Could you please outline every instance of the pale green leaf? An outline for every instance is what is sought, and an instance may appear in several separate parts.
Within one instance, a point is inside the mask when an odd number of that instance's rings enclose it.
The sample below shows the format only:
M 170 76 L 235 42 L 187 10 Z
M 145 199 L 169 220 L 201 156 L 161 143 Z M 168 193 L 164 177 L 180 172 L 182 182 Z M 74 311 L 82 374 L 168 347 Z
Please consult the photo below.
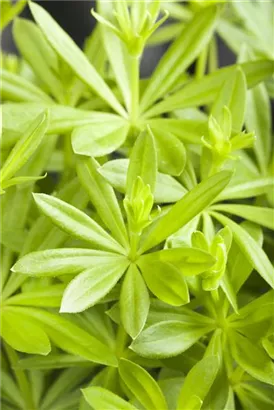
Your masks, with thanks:
M 118 396 L 104 388 L 92 386 L 82 390 L 84 396 L 87 402 L 91 405 L 94 410 L 100 410 L 104 409 L 111 410 L 136 410 L 136 407 L 135 407 Z

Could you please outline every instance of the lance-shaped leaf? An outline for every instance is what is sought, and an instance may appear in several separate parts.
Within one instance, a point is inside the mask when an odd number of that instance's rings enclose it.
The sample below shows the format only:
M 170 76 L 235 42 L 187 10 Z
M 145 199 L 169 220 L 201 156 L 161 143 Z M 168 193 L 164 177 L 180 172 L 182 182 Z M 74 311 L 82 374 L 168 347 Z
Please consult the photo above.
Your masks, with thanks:
M 128 245 L 127 234 L 121 211 L 115 194 L 112 188 L 98 172 L 99 165 L 94 158 L 80 158 L 77 162 L 77 171 L 79 178 L 89 197 L 92 203 L 95 207 L 99 215 L 102 220 L 110 230 L 113 235 L 126 249 Z
M 193 81 L 184 86 L 182 89 L 169 96 L 146 112 L 145 117 L 153 117 L 162 113 L 184 108 L 201 106 L 213 102 L 217 95 L 223 83 L 235 70 L 235 65 L 223 68 L 201 78 Z M 273 62 L 270 60 L 258 60 L 245 63 L 240 65 L 246 76 L 247 87 L 251 88 L 266 78 L 270 77 L 273 73 Z
M 107 263 L 113 261 L 118 262 L 124 257 L 113 253 L 104 251 L 76 248 L 65 248 L 59 249 L 47 250 L 29 253 L 17 261 L 11 270 L 18 273 L 39 276 L 56 276 L 70 274 L 76 274 L 88 268 L 91 268 L 103 263 Z
M 222 117 L 222 112 L 224 105 L 228 108 L 231 114 L 232 126 L 232 131 L 238 134 L 241 130 L 243 125 L 245 113 L 246 97 L 246 91 L 247 87 L 246 82 L 245 75 L 241 67 L 237 67 L 233 73 L 233 74 L 228 77 L 221 88 L 218 96 L 213 105 L 211 113 L 218 123 L 220 124 Z M 229 138 L 230 134 L 225 136 Z
M 177 231 L 207 207 L 224 188 L 228 183 L 231 177 L 231 172 L 223 171 L 216 174 L 202 182 L 189 192 L 168 211 L 164 216 L 159 218 L 146 230 L 142 239 L 141 238 L 140 254 L 160 243 L 169 236 Z
M 151 264 L 159 262 L 173 264 L 184 276 L 190 276 L 199 274 L 205 271 L 214 265 L 216 261 L 214 257 L 207 252 L 197 248 L 183 247 L 171 249 L 166 249 L 156 252 L 152 252 L 141 256 L 137 262 L 142 268 L 144 264 L 151 263 Z
M 187 192 L 179 182 L 174 178 L 168 175 L 161 173 L 157 173 L 156 177 L 156 181 L 154 195 L 154 201 L 157 203 L 166 203 L 175 202 L 182 198 L 183 195 Z M 127 159 L 118 159 L 116 160 L 108 161 L 99 168 L 98 171 L 112 186 L 120 192 L 125 193 L 126 191 L 126 182 L 129 160 Z
M 248 232 L 247 232 L 239 225 L 234 222 L 230 219 L 216 212 L 211 212 L 212 216 L 225 226 L 227 226 L 231 229 L 234 238 L 239 247 L 246 258 L 251 264 L 271 287 L 274 288 L 274 270 L 272 265 L 266 254 Z
M 72 135 L 72 145 L 73 149 L 76 154 L 96 157 L 100 157 L 109 154 L 119 148 L 124 142 L 127 136 L 129 128 L 129 124 L 122 118 L 117 116 L 110 121 L 104 122 L 101 120 L 91 125 L 85 125 L 74 129 Z
M 53 307 L 59 307 L 61 302 L 62 297 L 65 286 L 64 284 L 56 284 L 58 285 L 46 286 L 45 289 L 39 290 L 35 289 L 31 291 L 25 291 L 9 298 L 6 302 L 8 306 L 9 305 L 30 306 Z
M 44 310 L 27 307 L 27 308 L 18 306 L 14 307 L 9 306 L 9 310 L 17 313 L 18 317 L 25 314 L 31 316 L 36 322 L 40 322 L 41 326 L 48 336 L 56 346 L 63 350 L 76 356 L 80 356 L 92 362 L 104 364 L 108 366 L 117 366 L 117 360 L 112 350 L 96 338 L 91 335 L 84 329 L 61 316 L 48 312 Z
M 105 231 L 94 221 L 83 212 L 63 201 L 52 196 L 44 194 L 34 194 L 34 198 L 36 203 L 43 213 L 51 219 L 54 224 L 69 234 L 83 240 L 101 247 L 105 249 L 120 253 L 124 253 L 124 249 Z
M 209 41 L 214 29 L 217 11 L 215 7 L 210 7 L 196 14 L 192 21 L 185 27 L 182 33 L 170 47 L 163 57 L 155 70 L 143 95 L 141 102 L 141 110 L 143 111 L 155 101 L 168 92 L 185 69 L 192 63 Z
M 16 350 L 26 353 L 47 355 L 51 349 L 49 338 L 45 332 L 39 324 L 27 311 L 22 314 L 16 310 L 16 308 L 5 307 L 2 311 L 1 328 L 1 335 L 8 344 Z
M 274 365 L 272 361 L 263 348 L 259 347 L 250 340 L 244 336 L 237 332 L 231 331 L 229 335 L 229 341 L 234 359 L 235 359 L 242 368 L 248 373 L 256 379 L 261 381 L 265 383 L 273 385 L 274 381 Z
M 87 402 L 91 405 L 94 410 L 100 410 L 104 409 L 113 410 L 136 410 L 138 409 L 115 394 L 102 387 L 95 387 L 94 386 L 83 389 L 82 392 Z
M 141 270 L 147 285 L 151 292 L 161 300 L 164 302 L 174 306 L 180 306 L 189 302 L 189 296 L 187 284 L 183 276 L 178 269 L 173 266 L 169 263 L 162 262 L 156 261 L 146 261 L 146 259 L 143 259 L 140 264 Z
M 217 356 L 207 356 L 198 362 L 190 371 L 184 381 L 184 383 L 180 393 L 177 406 L 177 410 L 190 410 L 190 403 L 192 403 L 193 397 L 198 397 L 202 404 L 210 389 L 214 381 L 218 371 L 219 367 L 219 360 Z M 201 407 L 194 407 L 198 409 L 197 410 L 201 408 Z
M 3 68 L 1 71 L 1 82 L 2 80 L 1 88 L 1 96 L 3 100 L 19 102 L 23 102 L 27 101 L 39 103 L 47 103 L 49 104 L 53 102 L 49 96 L 32 83 L 23 77 L 16 74 L 8 71 Z
M 149 309 L 150 303 L 149 294 L 144 281 L 136 265 L 131 264 L 126 274 L 122 285 L 120 297 L 120 310 L 121 320 L 124 327 L 127 333 L 134 339 L 142 330 L 145 324 L 147 317 Z
M 36 26 L 33 22 L 20 18 L 15 20 L 13 27 L 13 34 L 16 44 L 16 45 L 24 59 L 28 62 L 42 83 L 45 84 L 50 93 L 60 102 L 64 102 L 64 92 L 65 90 L 61 81 L 56 74 L 59 64 L 57 55 L 48 43 L 45 38 L 39 27 Z
M 249 205 L 227 204 L 223 204 L 221 205 L 214 205 L 212 208 L 213 210 L 225 212 L 241 217 L 268 228 L 274 230 L 274 210 L 271 208 L 253 206 Z
M 119 373 L 123 381 L 132 393 L 137 399 L 146 409 L 155 410 L 167 410 L 167 405 L 165 399 L 161 390 L 157 383 L 147 371 L 140 366 L 130 361 L 125 359 L 121 359 L 119 363 Z
M 124 273 L 128 266 L 129 262 L 125 257 L 123 260 L 107 263 L 88 269 L 77 276 L 71 281 L 65 290 L 61 305 L 60 312 L 65 313 L 72 313 L 81 312 L 94 305 L 109 292 L 113 288 Z
M 200 339 L 204 335 L 212 330 L 212 327 L 207 324 L 198 326 L 193 324 L 187 325 L 182 322 L 174 320 L 162 321 L 145 329 L 132 343 L 130 347 L 138 354 L 144 357 L 153 358 L 165 358 L 175 356 L 183 352 L 188 349 Z
M 80 79 L 85 83 L 108 104 L 121 115 L 125 115 L 125 111 L 116 98 L 108 86 L 89 61 L 87 57 L 82 52 L 69 36 L 42 7 L 35 3 L 30 2 L 30 9 L 38 25 L 39 25 L 47 39 L 51 45 L 59 55 L 71 68 Z
M 234 199 L 250 198 L 264 194 L 274 189 L 274 183 L 273 178 L 270 177 L 266 178 L 259 178 L 249 181 L 230 185 L 217 197 L 216 202 L 229 199 L 229 200 Z
M 157 160 L 156 147 L 153 132 L 148 128 L 140 134 L 137 139 L 134 145 L 130 158 L 127 175 L 127 195 L 131 195 L 133 187 L 137 177 L 141 177 L 144 183 L 149 185 L 152 193 L 154 192 L 156 180 L 157 168 Z
M 48 113 L 42 113 L 30 124 L 28 128 L 18 142 L 14 147 L 5 162 L 0 172 L 0 177 L 1 185 L 5 188 L 5 182 L 9 180 L 17 171 L 23 167 L 23 166 L 38 148 L 47 130 L 48 124 Z

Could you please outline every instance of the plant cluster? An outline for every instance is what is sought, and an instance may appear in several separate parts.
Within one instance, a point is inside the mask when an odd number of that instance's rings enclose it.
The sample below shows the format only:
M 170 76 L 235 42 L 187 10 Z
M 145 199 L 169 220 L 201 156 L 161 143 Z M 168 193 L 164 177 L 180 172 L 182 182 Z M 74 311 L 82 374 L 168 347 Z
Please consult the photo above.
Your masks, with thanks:
M 274 96 L 273 75 L 273 3 L 262 2 L 119 0 L 97 2 L 96 9 L 91 11 L 98 23 L 81 50 L 49 14 L 38 3 L 28 3 L 35 22 L 15 17 L 25 3 L 2 2 L 1 28 L 13 19 L 13 36 L 21 57 L 2 54 L 2 77 L 1 198 L 1 339 L 1 402 L 3 410 L 200 410 L 273 410 L 274 356 L 274 284 L 273 255 L 274 204 L 273 187 L 274 165 L 270 98 Z M 144 53 L 156 45 L 171 42 L 149 79 L 140 77 L 140 64 Z M 220 68 L 217 41 L 220 36 L 236 56 L 236 64 Z

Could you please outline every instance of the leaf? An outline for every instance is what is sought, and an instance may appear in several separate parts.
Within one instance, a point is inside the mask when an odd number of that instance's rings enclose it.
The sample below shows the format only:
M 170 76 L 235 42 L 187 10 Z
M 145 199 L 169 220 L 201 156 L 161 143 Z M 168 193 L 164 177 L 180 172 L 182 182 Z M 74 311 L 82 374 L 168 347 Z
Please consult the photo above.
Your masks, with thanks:
M 53 102 L 50 97 L 39 88 L 35 85 L 23 77 L 16 74 L 8 71 L 3 68 L 0 72 L 1 72 L 1 82 L 2 80 L 1 89 L 1 95 L 2 99 L 7 101 L 24 102 L 26 101 L 40 103 L 51 103 Z
M 80 356 L 92 362 L 104 364 L 108 366 L 117 366 L 117 361 L 116 357 L 111 349 L 96 338 L 80 327 L 61 316 L 46 311 L 28 307 L 9 307 L 9 309 L 18 312 L 17 315 L 27 314 L 41 323 L 43 329 L 56 346 L 63 350 L 76 356 Z
M 149 262 L 143 259 L 142 263 L 139 264 L 146 283 L 151 292 L 158 298 L 164 302 L 174 306 L 180 306 L 189 302 L 189 296 L 187 284 L 183 276 L 178 269 L 174 267 L 171 263 L 166 263 L 157 261 Z
M 154 128 L 153 131 L 155 136 L 157 149 L 159 166 L 159 170 L 167 174 L 178 176 L 183 172 L 186 162 L 186 152 L 183 143 L 174 135 L 169 132 L 164 131 Z
M 96 267 L 100 264 L 112 262 L 118 262 L 124 257 L 108 252 L 95 250 L 76 248 L 63 248 L 61 249 L 47 250 L 29 253 L 17 261 L 11 270 L 18 273 L 39 276 L 55 276 L 71 274 L 76 274 L 88 268 Z
M 87 402 L 91 405 L 94 410 L 100 410 L 104 409 L 113 410 L 136 410 L 136 407 L 127 402 L 115 394 L 102 387 L 96 387 L 92 386 L 82 390 L 84 396 Z
M 161 390 L 157 383 L 148 372 L 138 365 L 128 360 L 122 358 L 119 363 L 119 374 L 123 381 L 129 389 L 137 399 L 146 409 L 153 410 L 167 410 L 167 405 L 165 399 Z
M 265 383 L 273 385 L 274 377 L 274 364 L 263 349 L 255 344 L 250 340 L 237 332 L 231 332 L 229 335 L 229 341 L 234 358 L 245 371 L 256 379 L 261 381 Z
M 126 113 L 110 89 L 98 73 L 78 47 L 69 36 L 42 7 L 35 3 L 31 2 L 29 6 L 35 20 L 42 30 L 48 41 L 58 54 L 70 67 L 81 80 L 86 84 L 117 112 L 123 117 Z
M 158 64 L 151 77 L 148 85 L 141 99 L 140 108 L 141 112 L 143 112 L 151 105 L 170 90 L 178 78 L 195 59 L 207 44 L 213 33 L 217 12 L 215 7 L 210 7 L 195 14 L 194 18 L 186 26 L 180 36 L 175 40 Z
M 145 324 L 147 317 L 149 309 L 150 303 L 149 294 L 147 290 L 146 285 L 136 265 L 131 264 L 124 278 L 121 290 L 120 299 L 120 314 L 122 323 L 127 333 L 134 339 L 142 330 Z
M 81 312 L 94 305 L 110 291 L 115 285 L 124 273 L 128 266 L 129 262 L 126 258 L 120 262 L 108 263 L 88 269 L 77 276 L 71 281 L 65 290 L 62 301 L 60 311 L 62 313 L 72 313 Z
M 210 331 L 211 327 L 205 324 L 204 326 L 188 325 L 179 321 L 161 321 L 161 322 L 146 328 L 132 343 L 130 347 L 132 350 L 141 356 L 149 358 L 165 358 L 175 356 L 187 350 L 194 344 L 204 335 Z
M 42 212 L 51 219 L 52 222 L 67 233 L 78 238 L 93 244 L 101 246 L 103 248 L 117 252 L 124 252 L 123 248 L 108 234 L 94 221 L 83 212 L 63 201 L 55 197 L 44 194 L 33 194 L 36 203 Z
M 42 113 L 36 118 L 34 120 L 14 147 L 6 160 L 0 172 L 0 176 L 1 184 L 3 184 L 13 176 L 17 171 L 23 167 L 23 166 L 38 148 L 47 130 L 48 124 L 48 113 Z
M 59 369 L 79 366 L 80 367 L 87 367 L 92 368 L 93 365 L 88 361 L 80 357 L 75 356 L 67 354 L 50 354 L 46 356 L 33 356 L 22 359 L 17 363 L 16 368 L 24 369 L 37 370 L 44 370 Z
M 200 249 L 185 246 L 180 248 L 167 249 L 142 255 L 137 262 L 142 268 L 144 263 L 145 264 L 149 263 L 153 264 L 159 262 L 171 264 L 175 266 L 185 276 L 190 276 L 199 274 L 205 271 L 216 263 L 215 259 L 212 255 L 205 251 Z
M 202 404 L 210 389 L 216 377 L 219 367 L 219 360 L 217 356 L 206 356 L 195 365 L 193 367 L 187 375 L 184 382 L 178 401 L 178 410 L 186 410 L 190 409 L 189 404 L 193 399 L 193 397 L 197 397 L 201 400 L 201 404 Z M 202 407 L 197 407 L 198 410 Z
M 223 83 L 231 74 L 235 69 L 235 64 L 218 70 L 199 79 L 192 81 L 187 84 L 180 90 L 169 96 L 162 101 L 155 105 L 145 113 L 146 118 L 153 117 L 162 113 L 170 112 L 177 109 L 181 109 L 189 107 L 194 107 L 206 105 L 212 103 L 217 96 L 220 89 Z M 273 74 L 273 64 L 272 60 L 258 60 L 245 63 L 239 65 L 245 74 L 247 82 L 247 87 L 251 88 L 260 82 L 269 77 Z
M 112 188 L 98 172 L 99 165 L 95 159 L 91 158 L 80 158 L 77 162 L 77 173 L 80 180 L 98 214 L 107 227 L 111 232 L 113 237 L 122 244 L 123 247 L 128 248 L 128 242 L 127 233 L 121 211 L 115 194 Z
M 154 196 L 154 201 L 157 203 L 166 203 L 175 202 L 180 199 L 186 192 L 182 185 L 170 176 L 158 172 L 156 176 L 156 180 Z M 129 160 L 127 159 L 118 159 L 116 160 L 108 161 L 99 168 L 98 167 L 98 172 L 116 189 L 120 192 L 125 193 L 126 189 L 126 177 L 128 168 Z
M 116 117 L 111 121 L 105 122 L 99 121 L 91 125 L 85 125 L 74 129 L 72 133 L 72 146 L 73 150 L 76 154 L 96 157 L 100 157 L 111 153 L 119 148 L 125 142 L 129 129 L 129 125 L 121 117 Z
M 133 187 L 137 177 L 141 177 L 144 183 L 149 185 L 152 193 L 154 192 L 156 180 L 157 168 L 157 158 L 155 142 L 153 132 L 148 128 L 138 136 L 131 153 L 128 167 L 126 185 L 126 189 L 127 195 L 131 195 Z
M 56 284 L 58 285 L 47 286 L 45 289 L 41 290 L 34 289 L 33 291 L 29 291 L 23 292 L 9 298 L 6 302 L 7 305 L 31 306 L 52 307 L 59 307 L 61 302 L 62 296 L 65 286 L 62 284 Z
M 274 210 L 271 208 L 253 206 L 249 205 L 227 204 L 223 204 L 221 205 L 215 205 L 211 207 L 213 210 L 225 212 L 241 217 L 268 228 L 274 230 Z
M 242 129 L 245 114 L 246 98 L 246 89 L 247 89 L 245 76 L 243 71 L 239 65 L 234 71 L 226 80 L 223 85 L 220 89 L 219 94 L 213 105 L 211 113 L 216 120 L 220 124 L 222 117 L 222 112 L 224 105 L 228 108 L 231 114 L 232 120 L 232 129 L 234 133 L 239 133 Z M 230 134 L 225 137 L 230 137 Z
M 228 185 L 221 194 L 217 197 L 216 201 L 222 201 L 228 199 L 230 200 L 233 199 L 251 198 L 257 196 L 259 196 L 266 193 L 272 189 L 274 189 L 274 185 L 273 178 L 269 177 L 267 178 L 258 178 L 250 181 L 242 182 L 235 184 Z
M 207 207 L 228 183 L 231 177 L 231 172 L 223 171 L 216 174 L 202 182 L 190 191 L 169 210 L 164 216 L 159 218 L 149 226 L 141 240 L 140 252 L 144 252 L 160 243 L 187 223 Z
M 65 103 L 65 95 L 63 86 L 56 73 L 58 74 L 58 58 L 41 31 L 34 23 L 25 19 L 18 18 L 14 21 L 13 28 L 13 34 L 17 47 L 24 59 L 28 62 L 39 79 L 44 84 L 50 92 L 57 100 L 57 101 Z
M 264 251 L 260 247 L 250 234 L 249 234 L 239 225 L 234 222 L 228 218 L 218 213 L 214 212 L 210 212 L 212 216 L 225 226 L 228 226 L 231 230 L 233 234 L 234 239 L 245 256 L 246 258 L 264 279 L 273 289 L 274 287 L 274 272 L 273 267 Z
M 2 311 L 2 315 L 1 334 L 3 338 L 10 346 L 16 350 L 27 353 L 47 355 L 51 349 L 50 343 L 46 333 L 39 325 L 36 320 L 32 317 L 31 312 L 23 314 L 15 308 L 12 308 L 5 306 Z
M 265 85 L 263 84 L 259 84 L 248 92 L 247 96 L 246 125 L 247 129 L 251 132 L 255 132 L 256 138 L 255 142 L 254 147 L 255 154 L 261 170 L 265 173 L 270 160 L 271 148 L 271 106 L 270 102 Z

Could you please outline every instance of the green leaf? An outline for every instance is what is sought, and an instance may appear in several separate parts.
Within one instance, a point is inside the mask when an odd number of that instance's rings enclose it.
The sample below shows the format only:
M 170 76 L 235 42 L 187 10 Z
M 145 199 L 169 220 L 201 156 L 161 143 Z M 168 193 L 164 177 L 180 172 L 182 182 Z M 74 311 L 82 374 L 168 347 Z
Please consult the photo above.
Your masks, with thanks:
M 228 226 L 231 230 L 233 234 L 234 239 L 238 245 L 245 257 L 271 287 L 274 288 L 274 272 L 273 267 L 264 251 L 260 247 L 250 234 L 244 230 L 241 226 L 237 224 L 230 219 L 218 213 L 214 212 L 210 212 L 212 216 L 225 226 Z
M 242 129 L 245 114 L 246 96 L 246 88 L 247 90 L 245 75 L 241 67 L 237 67 L 233 73 L 227 79 L 224 83 L 220 90 L 219 94 L 213 105 L 211 113 L 220 125 L 222 118 L 222 112 L 224 105 L 228 108 L 231 114 L 232 120 L 232 131 L 235 133 L 239 133 Z M 230 135 L 226 135 L 226 137 L 230 138 Z
M 137 139 L 131 152 L 129 164 L 127 174 L 126 191 L 128 196 L 130 196 L 132 192 L 133 187 L 137 177 L 141 177 L 144 183 L 149 185 L 152 193 L 154 192 L 156 180 L 157 168 L 157 158 L 155 142 L 153 132 L 148 128 L 140 134 Z
M 88 268 L 96 267 L 100 264 L 112 262 L 118 262 L 124 257 L 113 253 L 102 251 L 77 248 L 63 248 L 59 249 L 47 250 L 29 253 L 17 261 L 11 270 L 18 273 L 39 276 L 56 276 L 70 274 L 76 274 Z
M 118 262 L 108 263 L 88 269 L 77 276 L 71 281 L 65 290 L 62 301 L 60 311 L 62 313 L 72 313 L 81 312 L 94 305 L 110 291 L 115 285 L 124 273 L 128 266 L 129 262 L 126 258 Z
M 205 324 L 204 326 L 188 325 L 179 321 L 161 321 L 161 322 L 146 328 L 132 343 L 130 347 L 136 353 L 144 357 L 151 358 L 165 358 L 175 356 L 187 350 L 194 344 L 204 335 L 210 331 L 211 327 Z
M 189 107 L 193 107 L 206 105 L 212 103 L 217 96 L 220 89 L 223 83 L 235 70 L 235 65 L 225 67 L 205 76 L 200 79 L 195 80 L 187 84 L 180 90 L 169 96 L 146 112 L 146 118 L 155 116 L 165 112 L 170 112 L 177 109 L 181 109 Z M 269 77 L 273 74 L 273 64 L 272 60 L 256 60 L 241 64 L 240 66 L 245 74 L 247 82 L 247 87 L 251 88 L 260 82 Z
M 94 410 L 100 410 L 104 409 L 113 410 L 136 410 L 136 407 L 127 402 L 115 394 L 102 387 L 95 387 L 94 386 L 83 389 L 82 392 L 87 402 L 91 405 Z
M 164 302 L 174 306 L 180 306 L 189 302 L 189 296 L 187 284 L 183 276 L 180 271 L 171 264 L 163 262 L 155 261 L 147 261 L 144 258 L 139 264 L 146 283 L 151 292 L 158 298 Z
M 76 356 L 80 356 L 92 362 L 104 364 L 108 366 L 117 366 L 117 360 L 112 350 L 96 338 L 91 335 L 85 330 L 61 316 L 46 311 L 28 307 L 27 308 L 15 306 L 17 307 L 9 307 L 9 310 L 15 311 L 19 317 L 24 314 L 29 315 L 36 320 L 40 322 L 43 329 L 56 346 L 63 350 Z
M 155 137 L 157 149 L 159 166 L 159 170 L 167 174 L 178 176 L 183 172 L 186 162 L 186 152 L 183 143 L 174 135 L 169 132 L 164 131 L 154 128 L 153 130 Z
M 109 250 L 120 253 L 124 253 L 124 249 L 94 221 L 81 211 L 65 202 L 55 197 L 44 194 L 33 194 L 36 203 L 42 212 L 51 219 L 54 224 L 69 234 L 83 240 Z
M 50 92 L 57 100 L 57 101 L 65 103 L 64 89 L 62 83 L 56 75 L 56 70 L 58 74 L 58 58 L 47 41 L 39 28 L 33 22 L 19 18 L 14 21 L 13 28 L 13 34 L 17 47 L 24 59 L 28 62 L 39 79 L 47 88 Z
M 207 207 L 224 188 L 228 183 L 231 177 L 231 173 L 226 171 L 222 171 L 203 181 L 189 192 L 168 211 L 164 216 L 159 218 L 152 224 L 148 228 L 145 232 L 145 234 L 141 240 L 140 252 L 144 252 L 160 243 L 169 236 L 177 231 Z
M 136 265 L 131 264 L 126 274 L 122 285 L 120 297 L 120 310 L 121 320 L 124 327 L 127 333 L 134 339 L 142 330 L 145 324 L 147 317 L 149 309 L 150 303 L 149 294 L 147 290 L 146 285 Z
M 217 197 L 216 202 L 225 200 L 230 199 L 228 200 L 234 199 L 253 198 L 251 197 L 259 196 L 268 192 L 272 189 L 274 189 L 274 183 L 273 178 L 269 177 L 270 178 L 257 178 L 253 180 L 239 183 L 235 184 L 228 185 L 221 194 Z
M 171 264 L 175 266 L 184 276 L 190 276 L 199 274 L 205 271 L 214 265 L 216 262 L 215 258 L 212 255 L 205 251 L 200 249 L 185 246 L 181 247 L 172 249 L 166 249 L 159 251 L 146 254 L 141 256 L 137 262 L 142 268 L 144 263 L 146 264 L 149 263 L 153 264 L 158 262 Z
M 185 69 L 192 63 L 202 50 L 206 46 L 212 35 L 214 30 L 217 11 L 216 7 L 209 7 L 196 14 L 192 21 L 186 26 L 180 36 L 176 39 L 162 58 L 151 76 L 149 83 L 142 97 L 141 101 L 140 110 L 143 112 L 157 100 L 168 92 Z
M 255 344 L 250 340 L 244 336 L 237 332 L 230 332 L 229 337 L 229 341 L 234 359 L 235 359 L 238 363 L 245 371 L 256 379 L 261 381 L 265 383 L 273 385 L 274 381 L 274 364 L 263 349 Z
M 157 173 L 156 177 L 156 181 L 154 195 L 154 201 L 157 203 L 168 203 L 175 202 L 180 199 L 186 192 L 182 185 L 173 178 L 171 176 L 160 173 Z M 129 162 L 129 159 L 118 159 L 116 160 L 108 161 L 99 168 L 98 167 L 98 172 L 116 189 L 120 192 L 125 193 L 126 189 L 126 180 Z
M 106 83 L 91 64 L 87 58 L 69 36 L 42 7 L 35 3 L 31 2 L 29 4 L 32 13 L 38 25 L 39 25 L 47 39 L 60 57 L 66 62 L 79 78 L 95 92 L 108 104 L 123 117 L 125 115 L 125 111 L 116 98 Z
M 121 378 L 128 388 L 137 399 L 146 409 L 153 410 L 167 410 L 167 405 L 165 399 L 161 390 L 157 383 L 148 372 L 138 365 L 130 361 L 125 359 L 121 359 L 119 363 L 119 373 Z
M 210 208 L 217 211 L 226 212 L 243 218 L 268 228 L 274 230 L 274 210 L 271 208 L 253 206 L 249 205 L 227 204 L 220 205 L 215 205 Z
M 113 121 L 104 122 L 100 120 L 96 123 L 75 128 L 72 133 L 72 145 L 73 149 L 76 154 L 96 157 L 100 157 L 111 153 L 119 148 L 125 141 L 128 133 L 129 127 L 128 123 L 123 119 L 117 116 L 111 120 Z
M 208 356 L 205 357 L 195 365 L 187 375 L 184 382 L 178 401 L 178 410 L 187 410 L 191 408 L 190 404 L 192 401 L 193 397 L 197 397 L 201 400 L 201 404 L 207 395 L 216 377 L 219 367 L 219 360 L 217 356 Z M 199 409 L 202 407 L 194 407 Z
M 1 334 L 4 340 L 12 347 L 16 350 L 26 353 L 47 355 L 51 349 L 50 343 L 46 333 L 39 325 L 36 320 L 32 317 L 31 312 L 26 311 L 25 314 L 17 310 L 17 308 L 4 307 L 2 311 L 1 330 Z
M 52 307 L 59 307 L 61 302 L 62 296 L 65 286 L 62 284 L 56 284 L 58 285 L 47 286 L 45 289 L 41 290 L 34 289 L 33 291 L 29 291 L 23 292 L 9 298 L 6 302 L 7 305 L 31 306 Z
M 116 196 L 112 188 L 98 172 L 99 165 L 95 159 L 91 158 L 79 158 L 77 165 L 77 170 L 78 176 L 90 199 L 93 205 L 96 209 L 100 217 L 112 234 L 115 239 L 121 243 L 123 247 L 128 248 L 128 242 L 127 233 L 122 215 Z
M 3 100 L 19 102 L 24 102 L 26 101 L 39 103 L 51 103 L 53 102 L 50 97 L 39 88 L 35 85 L 23 77 L 16 74 L 3 69 L 0 70 L 2 83 L 1 86 L 1 96 Z
M 271 150 L 271 131 L 272 127 L 271 122 L 271 107 L 270 100 L 268 96 L 266 88 L 264 84 L 259 84 L 248 92 L 247 96 L 246 125 L 247 129 L 251 132 L 255 131 L 256 139 L 254 146 L 254 150 L 261 170 L 265 173 L 270 160 Z
M 42 113 L 36 118 L 32 122 L 28 128 L 23 134 L 23 135 L 14 147 L 5 162 L 0 172 L 0 178 L 1 184 L 5 185 L 5 181 L 9 180 L 17 171 L 23 167 L 23 166 L 38 148 L 47 130 L 48 124 L 48 113 Z
M 33 356 L 22 359 L 17 363 L 16 367 L 21 369 L 38 370 L 44 370 L 59 369 L 79 366 L 80 367 L 92 367 L 92 364 L 88 361 L 80 357 L 75 356 L 67 354 L 52 354 L 52 353 L 46 356 Z

